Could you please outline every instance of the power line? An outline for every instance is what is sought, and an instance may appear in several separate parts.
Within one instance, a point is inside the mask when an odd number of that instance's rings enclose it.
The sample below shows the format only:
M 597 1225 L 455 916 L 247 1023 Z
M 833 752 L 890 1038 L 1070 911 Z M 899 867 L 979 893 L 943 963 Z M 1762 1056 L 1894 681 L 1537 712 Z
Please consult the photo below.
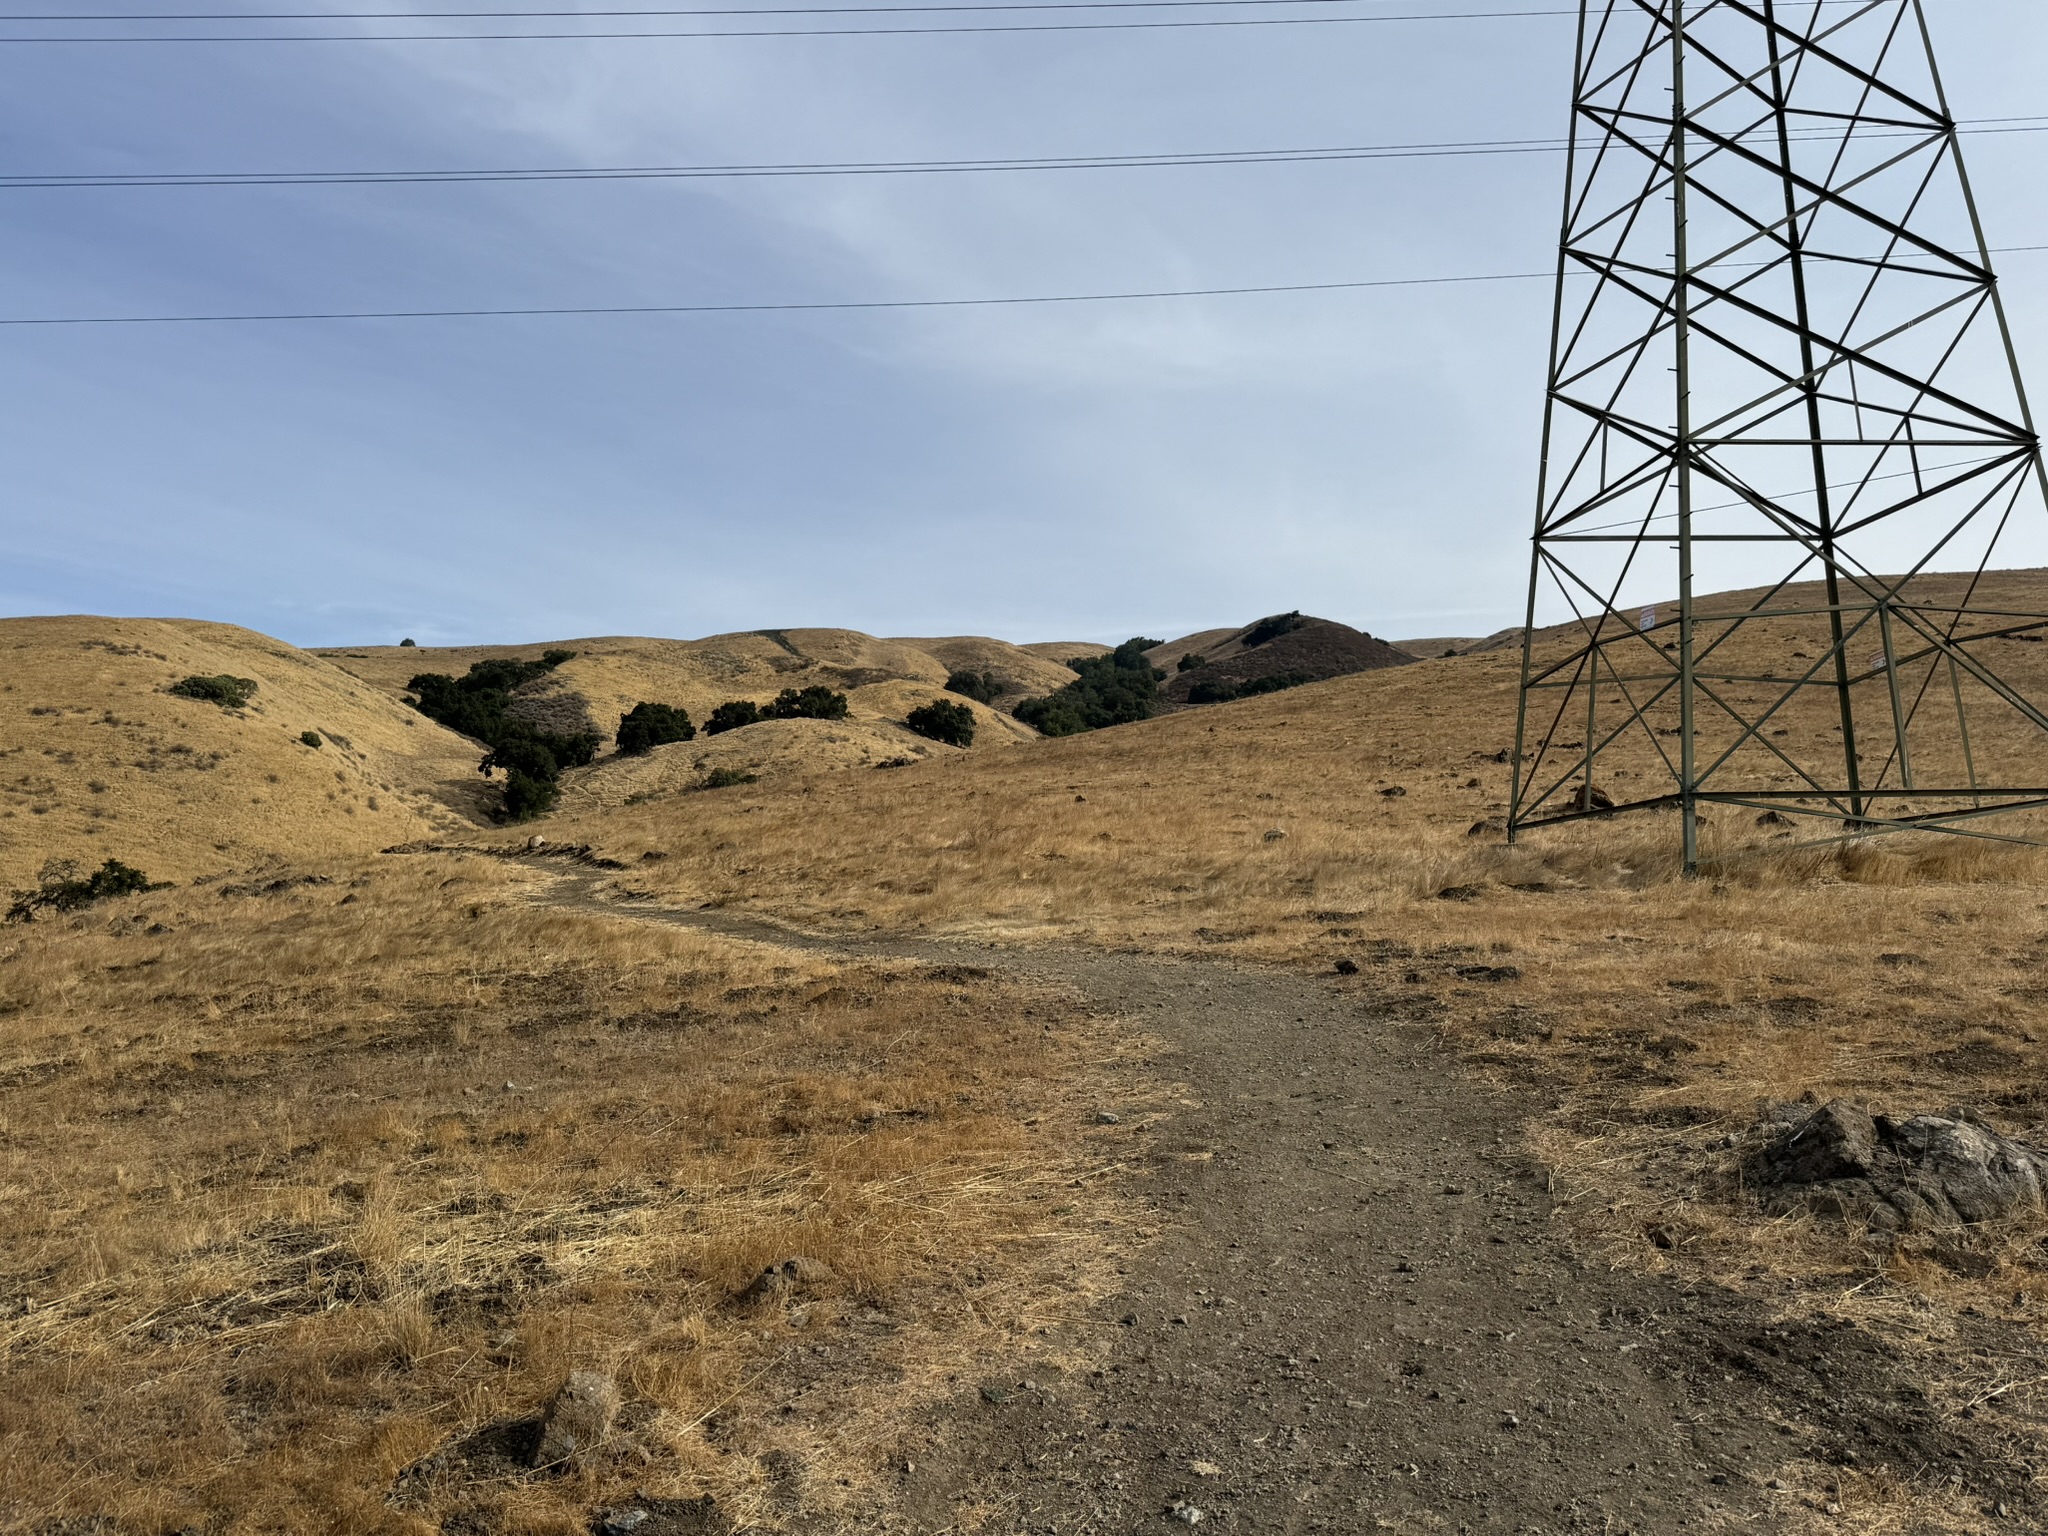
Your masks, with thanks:
M 1168 21 L 1061 22 L 984 25 L 733 30 L 484 33 L 334 34 L 251 34 L 0 37 L 0 47 L 63 44 L 68 45 L 431 42 L 705 39 L 727 38 L 883 36 L 1233 28 L 1509 19 L 1578 15 L 1576 10 L 1550 8 L 1507 11 L 1447 12 L 1374 15 L 1229 18 Z
M 0 326 L 100 326 L 422 319 L 818 312 L 1004 307 L 1348 291 L 1426 286 L 1467 285 L 1555 278 L 1555 270 L 1295 284 L 955 299 L 785 302 L 721 304 L 581 306 L 323 312 L 0 318 Z M 1993 248 L 1993 254 L 2045 251 L 2048 244 Z
M 554 167 L 482 169 L 361 171 L 21 173 L 0 172 L 0 190 L 87 188 L 384 184 L 947 174 L 990 172 L 1158 168 L 1305 163 L 1379 159 L 1487 156 L 1562 152 L 1568 141 L 1552 138 L 1022 158 L 669 166 Z M 2030 133 L 2048 131 L 2048 116 L 1963 120 L 1958 130 L 1969 133 Z M 1916 136 L 1905 131 L 1859 135 L 1859 140 Z M 1793 137 L 1831 142 L 1836 135 L 1825 130 Z
M 786 7 L 551 10 L 381 11 L 187 13 L 183 14 L 131 13 L 72 15 L 0 14 L 0 23 L 69 23 L 245 21 L 521 19 L 602 19 L 636 17 L 808 15 L 1197 8 L 1400 3 L 1400 0 L 1016 0 L 1012 3 L 923 4 Z

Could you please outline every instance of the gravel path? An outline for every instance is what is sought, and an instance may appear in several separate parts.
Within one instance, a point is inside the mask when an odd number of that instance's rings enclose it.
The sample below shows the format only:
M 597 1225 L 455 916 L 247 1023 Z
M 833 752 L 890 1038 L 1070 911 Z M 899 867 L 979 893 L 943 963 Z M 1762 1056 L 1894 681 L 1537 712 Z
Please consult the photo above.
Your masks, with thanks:
M 1155 1066 L 1193 1102 L 1145 1132 L 1146 1191 L 1163 1216 L 1163 1235 L 1128 1260 L 1127 1284 L 1092 1323 L 1100 1369 L 970 1392 L 920 1420 L 899 1509 L 866 1528 L 938 1536 L 989 1510 L 988 1531 L 1123 1535 L 1200 1524 L 1240 1532 L 1640 1533 L 1787 1530 L 1827 1513 L 1829 1466 L 1890 1466 L 1909 1476 L 1963 1479 L 1993 1529 L 2026 1529 L 2046 1512 L 2000 1452 L 1941 1417 L 1879 1340 L 1843 1322 L 1775 1323 L 1745 1298 L 1590 1263 L 1552 1219 L 1545 1172 L 1517 1149 L 1530 1100 L 1486 1087 L 1444 1050 L 1330 979 L 1126 954 L 814 939 L 728 915 L 602 904 L 572 876 L 549 899 L 803 947 L 961 962 L 1070 987 L 1167 1044 Z M 1798 1457 L 1822 1464 L 1800 1490 L 1773 1482 Z

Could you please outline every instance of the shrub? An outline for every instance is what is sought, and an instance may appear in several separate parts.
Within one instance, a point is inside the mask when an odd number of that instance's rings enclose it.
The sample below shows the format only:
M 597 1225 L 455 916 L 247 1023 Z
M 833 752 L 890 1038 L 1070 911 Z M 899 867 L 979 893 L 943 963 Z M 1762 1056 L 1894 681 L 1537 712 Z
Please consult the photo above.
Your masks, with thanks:
M 552 808 L 559 795 L 554 781 L 561 770 L 591 762 L 600 743 L 596 733 L 555 734 L 541 731 L 506 714 L 512 692 L 573 658 L 575 652 L 550 648 L 536 662 L 499 659 L 475 663 L 460 680 L 445 674 L 417 674 L 407 685 L 414 707 L 435 721 L 485 744 L 490 749 L 478 766 L 486 776 L 502 767 L 507 775 L 502 817 L 521 822 Z
M 509 822 L 521 822 L 533 819 L 553 809 L 559 799 L 559 785 L 555 778 L 540 779 L 515 770 L 508 773 L 503 795 L 503 816 Z
M 1182 673 L 1209 665 L 1206 657 L 1194 653 L 1182 654 L 1177 664 L 1177 671 Z
M 1296 610 L 1288 613 L 1266 617 L 1254 623 L 1240 634 L 1240 643 L 1247 648 L 1253 648 L 1300 628 L 1308 621 Z
M 1002 690 L 1001 685 L 992 671 L 961 670 L 950 674 L 945 685 L 947 691 L 969 698 L 985 705 L 992 704 Z
M 710 771 L 698 787 L 708 790 L 737 786 L 756 782 L 757 776 L 750 772 L 734 768 L 722 767 Z
M 763 717 L 759 707 L 750 700 L 733 700 L 717 706 L 705 722 L 704 731 L 706 735 L 715 735 L 756 723 Z
M 257 680 L 221 674 L 212 676 L 198 675 L 187 676 L 166 689 L 171 695 L 214 703 L 225 709 L 242 709 L 258 689 Z
M 972 710 L 965 705 L 940 700 L 915 708 L 906 715 L 905 724 L 909 729 L 927 738 L 946 744 L 964 748 L 971 745 L 975 734 L 975 723 Z
M 323 739 L 317 731 L 308 730 L 300 733 L 299 740 L 309 748 L 320 749 L 323 744 Z
M 667 705 L 642 701 L 621 717 L 615 740 L 621 754 L 643 754 L 660 745 L 692 740 L 697 732 L 685 710 Z
M 9 922 L 31 922 L 40 909 L 61 912 L 75 911 L 100 900 L 164 888 L 164 883 L 151 881 L 139 870 L 111 858 L 90 875 L 81 877 L 71 860 L 50 860 L 40 871 L 38 885 L 33 891 L 15 891 L 5 919 Z
M 1163 643 L 1136 636 L 1106 655 L 1079 659 L 1071 664 L 1078 675 L 1075 681 L 1045 697 L 1023 701 L 1014 712 L 1016 718 L 1049 736 L 1060 736 L 1145 719 L 1157 713 L 1157 684 L 1165 675 L 1154 669 L 1143 653 Z
M 416 643 L 412 638 L 408 637 L 402 639 L 399 643 L 401 648 L 414 648 Z
M 812 685 L 801 690 L 785 689 L 762 712 L 764 718 L 779 718 L 846 719 L 848 712 L 848 700 L 845 694 L 820 685 Z
M 767 705 L 758 705 L 748 700 L 733 700 L 717 706 L 703 727 L 707 735 L 714 735 L 770 719 L 845 719 L 848 712 L 848 696 L 820 685 L 812 685 L 801 690 L 784 689 Z
M 1292 672 L 1281 674 L 1273 674 L 1245 681 L 1222 678 L 1206 678 L 1194 684 L 1189 693 L 1189 703 L 1195 705 L 1223 702 L 1277 692 L 1316 680 L 1308 674 Z

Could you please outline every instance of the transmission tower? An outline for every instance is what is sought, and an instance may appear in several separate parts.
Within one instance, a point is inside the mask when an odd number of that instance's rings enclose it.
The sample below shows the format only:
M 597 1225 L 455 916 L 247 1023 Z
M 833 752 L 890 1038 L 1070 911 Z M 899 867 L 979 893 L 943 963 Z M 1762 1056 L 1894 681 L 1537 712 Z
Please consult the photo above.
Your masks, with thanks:
M 1826 837 L 1923 827 L 1991 835 L 1974 818 L 2048 804 L 2048 715 L 2028 695 L 2048 696 L 2047 613 L 2024 610 L 2039 594 L 1997 568 L 2042 547 L 2043 460 L 1919 0 L 1581 0 L 1572 121 L 1509 831 L 1640 807 L 1678 811 L 1687 871 L 1697 866 L 1703 806 L 1732 819 L 1822 818 Z

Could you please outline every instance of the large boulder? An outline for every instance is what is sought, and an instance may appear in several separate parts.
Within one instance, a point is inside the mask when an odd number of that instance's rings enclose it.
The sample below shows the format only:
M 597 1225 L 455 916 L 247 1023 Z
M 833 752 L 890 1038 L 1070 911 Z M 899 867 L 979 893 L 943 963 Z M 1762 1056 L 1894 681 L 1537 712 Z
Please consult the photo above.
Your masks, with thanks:
M 1837 1099 L 1803 1114 L 1798 1106 L 1771 1106 L 1762 1118 L 1767 1137 L 1747 1161 L 1746 1175 L 1768 1208 L 1781 1212 L 1801 1207 L 1894 1231 L 1939 1229 L 1992 1220 L 2015 1212 L 2048 1210 L 2048 1153 L 2002 1136 L 1975 1113 L 1964 1109 L 1905 1117 L 1870 1114 L 1851 1102 Z

